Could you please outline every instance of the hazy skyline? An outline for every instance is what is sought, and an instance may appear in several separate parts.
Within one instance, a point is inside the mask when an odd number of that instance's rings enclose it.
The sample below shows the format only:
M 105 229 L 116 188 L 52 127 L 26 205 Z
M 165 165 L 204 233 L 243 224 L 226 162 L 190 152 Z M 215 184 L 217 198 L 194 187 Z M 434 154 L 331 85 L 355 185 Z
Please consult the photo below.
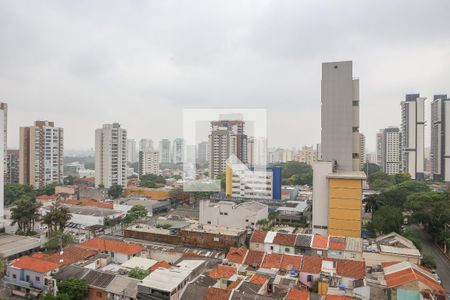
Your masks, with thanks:
M 132 139 L 151 138 L 157 143 L 162 138 L 182 137 L 182 113 L 184 108 L 266 108 L 268 116 L 268 137 L 270 146 L 297 147 L 320 142 L 320 94 L 321 62 L 353 60 L 354 76 L 360 78 L 361 131 L 365 136 L 369 151 L 375 151 L 375 135 L 379 128 L 400 125 L 400 104 L 406 93 L 419 93 L 427 98 L 425 118 L 429 119 L 431 97 L 435 94 L 450 93 L 450 28 L 447 23 L 450 1 L 270 1 L 48 1 L 44 2 L 0 1 L 0 100 L 9 104 L 8 148 L 18 148 L 19 126 L 31 126 L 34 120 L 50 120 L 64 129 L 66 150 L 94 148 L 94 132 L 105 123 L 120 122 Z M 428 123 L 426 130 L 428 147 L 430 127 Z

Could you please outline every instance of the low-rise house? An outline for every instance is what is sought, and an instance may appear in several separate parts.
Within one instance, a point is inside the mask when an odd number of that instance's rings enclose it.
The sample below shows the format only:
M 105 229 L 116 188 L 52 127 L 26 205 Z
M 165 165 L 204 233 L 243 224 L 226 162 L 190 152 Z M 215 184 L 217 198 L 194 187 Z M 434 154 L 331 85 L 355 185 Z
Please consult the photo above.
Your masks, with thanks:
M 304 214 L 307 209 L 308 209 L 308 205 L 306 201 L 287 201 L 284 205 L 277 208 L 278 216 L 277 218 L 282 221 L 298 222 L 304 220 Z
M 282 254 L 274 253 L 267 253 L 264 257 L 264 259 L 262 263 L 261 264 L 261 268 L 272 269 L 280 269 L 282 259 L 283 255 Z
M 2 233 L 0 235 L 0 257 L 5 260 L 11 260 L 26 254 L 28 254 L 41 248 L 41 241 L 39 238 Z
M 152 267 L 158 263 L 159 262 L 155 260 L 142 257 L 133 257 L 128 260 L 123 263 L 122 263 L 121 267 L 130 270 L 135 268 L 139 268 L 145 270 L 150 270 Z
M 228 262 L 234 264 L 238 265 L 242 265 L 243 264 L 246 257 L 248 251 L 246 247 L 242 246 L 238 248 L 232 247 L 231 247 L 227 254 L 226 258 Z
M 310 300 L 310 293 L 308 289 L 300 289 L 296 287 L 292 287 L 289 291 L 287 295 L 284 299 L 285 300 Z
M 265 253 L 265 252 L 250 250 L 249 250 L 246 256 L 244 263 L 244 265 L 246 265 L 256 269 L 260 267 L 264 259 Z
M 302 264 L 302 259 L 303 257 L 299 255 L 292 255 L 284 254 L 281 261 L 280 268 L 281 271 L 288 272 L 294 270 L 298 272 L 300 271 Z
M 56 291 L 56 281 L 52 278 L 51 273 L 57 271 L 60 266 L 58 263 L 51 262 L 29 256 L 23 256 L 18 258 L 8 265 L 4 280 L 11 293 L 16 296 L 37 298 L 42 293 L 52 293 Z
M 265 237 L 264 242 L 264 251 L 268 253 L 275 252 L 275 253 L 279 253 L 279 245 L 275 244 L 274 245 L 274 240 L 277 233 L 272 231 L 268 231 Z
M 8 265 L 6 274 L 5 281 L 11 290 L 12 294 L 20 296 L 27 296 L 37 297 L 41 292 L 48 293 L 56 290 L 55 282 L 51 274 L 58 271 L 61 267 L 85 260 L 95 255 L 97 251 L 76 246 L 70 246 L 65 248 L 61 252 L 57 252 L 51 255 L 38 252 L 34 253 L 30 256 L 23 256 L 13 261 Z
M 343 259 L 346 245 L 346 238 L 344 237 L 340 237 L 330 236 L 329 238 L 329 242 L 327 254 L 327 257 L 332 258 L 336 258 Z
M 296 235 L 294 234 L 289 234 L 281 233 L 277 232 L 275 236 L 272 243 L 278 246 L 277 249 L 278 249 L 277 253 L 284 254 L 293 254 L 295 253 L 295 249 Z
M 104 226 L 109 221 L 115 220 L 119 219 L 124 216 L 124 212 L 116 211 L 112 209 L 101 207 L 96 207 L 76 205 L 72 205 L 64 204 L 65 207 L 67 207 L 72 217 L 71 216 L 70 222 L 84 226 L 84 227 L 96 225 Z M 48 212 L 49 206 L 45 206 L 41 208 L 41 214 L 44 215 Z M 66 200 L 71 202 L 72 200 Z
M 165 299 L 176 300 L 180 299 L 188 282 L 197 276 L 203 271 L 205 264 L 205 260 L 183 260 L 176 266 L 169 269 L 158 269 L 152 272 L 138 284 L 138 299 Z
M 312 248 L 311 255 L 315 255 L 322 256 L 326 257 L 329 244 L 328 243 L 328 236 L 318 235 L 320 234 L 315 234 L 314 233 L 312 242 L 311 247 Z
M 252 234 L 250 241 L 250 250 L 260 251 L 264 251 L 265 250 L 264 246 L 264 242 L 267 234 L 267 231 L 259 230 L 254 230 L 254 232 Z
M 107 299 L 120 300 L 133 300 L 137 299 L 137 286 L 140 280 L 124 276 L 115 276 L 115 277 L 104 290 L 109 294 Z
M 86 248 L 94 249 L 101 252 L 111 255 L 113 261 L 117 263 L 123 263 L 135 256 L 139 256 L 139 255 L 144 249 L 144 247 L 140 245 L 131 243 L 126 243 L 121 241 L 109 240 L 97 237 L 79 245 Z
M 347 259 L 359 260 L 363 260 L 363 240 L 360 238 L 346 237 L 346 243 L 344 253 L 344 258 Z
M 200 224 L 237 228 L 239 229 L 254 228 L 255 224 L 260 220 L 264 220 L 268 218 L 268 206 L 259 202 L 249 201 L 237 204 L 231 201 L 223 201 L 213 202 L 210 200 L 201 200 L 199 204 L 199 211 L 200 213 L 199 218 Z
M 384 262 L 394 262 L 407 261 L 419 265 L 421 260 L 421 256 L 420 252 L 411 241 L 400 235 L 394 232 L 389 234 L 378 237 L 371 244 L 364 246 L 363 257 L 368 266 L 380 265 Z
M 213 286 L 216 284 L 216 280 L 213 279 L 208 276 L 201 274 L 188 283 L 188 284 L 183 293 L 181 296 L 181 300 L 204 299 L 205 296 L 208 290 L 208 288 Z
M 318 256 L 304 256 L 302 265 L 301 270 L 299 276 L 299 281 L 304 285 L 309 286 L 307 287 L 312 287 L 313 283 L 319 279 L 321 271 L 322 263 L 323 258 Z
M 312 243 L 313 235 L 309 234 L 298 234 L 296 238 L 295 245 L 295 252 L 296 254 L 307 255 L 311 255 L 311 247 Z
M 427 271 L 423 268 L 411 262 L 404 261 L 397 263 L 384 263 L 383 266 L 384 277 L 386 282 L 387 287 L 391 293 L 396 293 L 398 289 L 420 292 L 424 297 L 424 299 L 446 299 L 446 295 L 445 290 L 439 282 L 433 277 L 431 273 Z

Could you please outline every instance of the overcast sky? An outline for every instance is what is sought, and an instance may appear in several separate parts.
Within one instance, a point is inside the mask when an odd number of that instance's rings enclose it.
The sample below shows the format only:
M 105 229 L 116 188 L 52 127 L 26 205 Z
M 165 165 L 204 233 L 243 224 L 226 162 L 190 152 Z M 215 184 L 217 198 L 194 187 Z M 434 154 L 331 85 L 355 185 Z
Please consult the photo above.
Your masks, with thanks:
M 375 134 L 379 128 L 400 124 L 400 102 L 406 93 L 420 93 L 428 98 L 426 110 L 434 93 L 450 93 L 450 27 L 449 22 L 450 0 L 324 1 L 275 0 L 235 1 L 190 0 L 182 1 L 34 1 L 6 0 L 0 2 L 0 100 L 9 103 L 9 147 L 17 147 L 19 126 L 31 125 L 35 119 L 48 119 L 65 129 L 65 149 L 86 149 L 94 147 L 94 130 L 104 123 L 119 122 L 127 129 L 130 138 L 151 138 L 156 142 L 162 138 L 174 138 L 182 135 L 182 112 L 184 108 L 267 108 L 269 144 L 273 146 L 296 147 L 320 142 L 320 93 L 321 63 L 325 61 L 353 60 L 355 77 L 360 77 L 361 130 L 366 136 L 369 149 L 375 150 Z

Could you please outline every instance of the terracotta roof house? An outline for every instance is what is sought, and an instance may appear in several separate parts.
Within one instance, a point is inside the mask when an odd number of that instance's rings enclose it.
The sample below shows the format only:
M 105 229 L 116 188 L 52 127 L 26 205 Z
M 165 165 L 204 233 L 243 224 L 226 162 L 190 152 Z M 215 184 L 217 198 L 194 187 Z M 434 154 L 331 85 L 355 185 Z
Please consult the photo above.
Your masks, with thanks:
M 311 253 L 311 247 L 312 243 L 313 235 L 309 234 L 298 234 L 296 238 L 295 245 L 295 253 L 305 255 L 310 255 Z
M 235 267 L 231 266 L 221 265 L 217 265 L 216 267 L 208 272 L 208 276 L 214 279 L 220 279 L 225 278 L 227 279 L 236 274 L 237 270 Z
M 328 236 L 324 236 L 317 234 L 313 235 L 312 246 L 310 246 L 314 249 L 323 250 L 327 250 L 328 248 Z
M 264 258 L 265 254 L 265 252 L 249 250 L 245 259 L 244 264 L 255 268 L 259 268 Z
M 132 257 L 137 255 L 144 250 L 143 246 L 136 244 L 119 241 L 105 239 L 98 237 L 87 241 L 79 245 L 82 247 L 93 249 L 110 254 L 115 262 L 122 263 L 128 260 Z
M 290 254 L 294 254 L 295 253 L 295 249 L 296 235 L 294 234 L 276 233 L 275 238 L 274 238 L 272 243 L 279 246 L 279 251 L 278 253 L 282 254 L 286 253 Z
M 250 241 L 250 250 L 263 251 L 264 251 L 264 243 L 267 233 L 267 231 L 259 230 L 255 230 L 252 235 Z
M 286 300 L 309 300 L 310 298 L 310 293 L 308 289 L 300 289 L 296 287 L 292 287 L 289 291 L 285 299 Z
M 270 268 L 280 269 L 281 261 L 283 256 L 282 254 L 272 253 L 267 253 L 264 257 L 264 259 L 261 265 L 262 268 L 272 269 Z
M 433 277 L 431 273 L 411 262 L 400 262 L 395 264 L 385 265 L 383 271 L 387 286 L 390 289 L 395 289 L 400 288 L 408 290 L 412 290 L 422 292 L 427 291 L 434 295 L 445 295 L 445 291 L 441 284 Z
M 243 264 L 244 261 L 248 251 L 246 247 L 242 246 L 243 247 L 235 248 L 236 247 L 231 247 L 227 254 L 226 258 L 230 263 L 239 264 Z
M 298 255 L 292 255 L 284 254 L 282 258 L 280 266 L 280 270 L 286 271 L 295 270 L 299 271 L 301 269 L 302 261 L 302 256 Z
M 149 268 L 149 271 L 153 271 L 159 268 L 168 269 L 172 266 L 166 261 L 160 261 L 158 262 L 154 265 Z

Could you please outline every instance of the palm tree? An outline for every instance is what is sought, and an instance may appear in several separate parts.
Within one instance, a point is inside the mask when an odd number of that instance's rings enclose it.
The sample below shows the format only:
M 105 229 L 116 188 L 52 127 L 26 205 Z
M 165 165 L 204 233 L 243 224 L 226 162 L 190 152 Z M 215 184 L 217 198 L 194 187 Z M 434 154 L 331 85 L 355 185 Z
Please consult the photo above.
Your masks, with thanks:
M 46 215 L 42 219 L 43 223 L 47 225 L 50 233 L 59 231 L 63 231 L 72 216 L 70 213 L 68 208 L 64 206 L 58 201 L 52 204 L 49 210 Z
M 11 218 L 13 221 L 11 225 L 17 224 L 18 226 L 17 234 L 24 235 L 34 235 L 35 222 L 39 220 L 40 216 L 39 211 L 40 204 L 33 201 L 27 198 L 23 197 L 15 202 L 15 206 L 11 210 Z

